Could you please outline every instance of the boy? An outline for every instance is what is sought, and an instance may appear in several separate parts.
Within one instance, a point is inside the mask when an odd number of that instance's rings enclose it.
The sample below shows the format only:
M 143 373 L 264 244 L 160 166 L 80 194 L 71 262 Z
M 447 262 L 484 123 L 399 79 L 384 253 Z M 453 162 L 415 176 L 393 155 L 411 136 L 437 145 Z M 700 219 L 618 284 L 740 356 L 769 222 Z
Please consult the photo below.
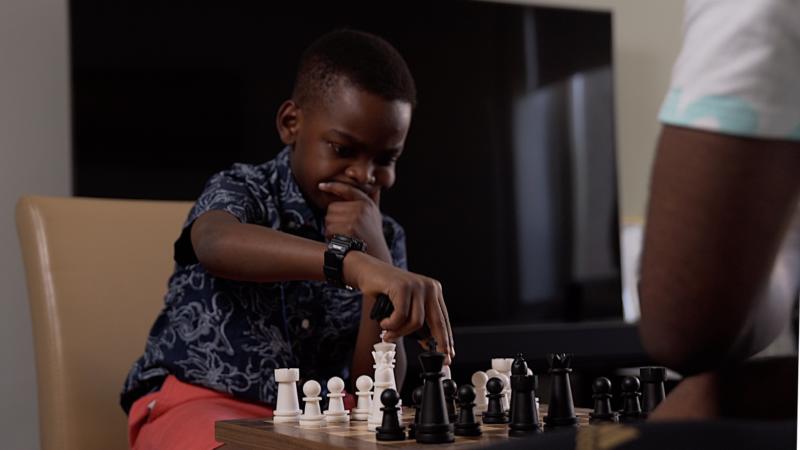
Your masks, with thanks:
M 379 340 L 380 329 L 387 330 L 386 339 L 397 339 L 427 324 L 449 363 L 454 354 L 452 335 L 440 284 L 435 280 L 406 271 L 403 228 L 379 211 L 381 192 L 395 183 L 395 164 L 403 149 L 416 99 L 414 81 L 402 57 L 392 46 L 374 35 L 353 31 L 336 31 L 320 38 L 302 55 L 292 98 L 280 106 L 275 123 L 286 148 L 272 161 L 256 166 L 238 164 L 212 177 L 192 209 L 175 247 L 176 269 L 170 280 L 164 308 L 152 328 L 144 354 L 129 373 L 121 398 L 122 407 L 129 412 L 129 441 L 135 448 L 214 448 L 213 423 L 219 419 L 270 415 L 276 400 L 274 368 L 299 367 L 302 378 L 322 380 L 371 372 L 371 346 Z M 377 294 L 388 294 L 396 310 L 378 326 L 367 317 Z

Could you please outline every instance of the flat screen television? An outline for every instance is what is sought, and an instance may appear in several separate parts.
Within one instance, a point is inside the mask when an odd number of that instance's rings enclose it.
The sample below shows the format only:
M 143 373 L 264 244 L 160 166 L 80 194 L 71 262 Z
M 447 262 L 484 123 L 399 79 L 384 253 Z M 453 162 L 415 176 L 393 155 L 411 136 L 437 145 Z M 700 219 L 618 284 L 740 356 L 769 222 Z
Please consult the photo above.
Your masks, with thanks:
M 410 269 L 442 281 L 458 350 L 457 365 L 488 368 L 489 358 L 526 352 L 534 368 L 542 369 L 545 351 L 572 351 L 576 364 L 614 366 L 636 363 L 643 355 L 633 326 L 623 323 L 622 312 L 616 166 L 611 13 L 603 11 L 566 9 L 504 3 L 450 0 L 377 2 L 92 2 L 77 0 L 70 3 L 74 130 L 74 193 L 81 196 L 192 200 L 198 196 L 208 176 L 237 162 L 264 162 L 282 149 L 273 123 L 278 104 L 289 97 L 299 55 L 316 37 L 332 29 L 347 27 L 373 32 L 392 42 L 405 57 L 416 80 L 419 98 L 405 152 L 398 164 L 398 183 L 383 198 L 383 209 L 405 226 Z

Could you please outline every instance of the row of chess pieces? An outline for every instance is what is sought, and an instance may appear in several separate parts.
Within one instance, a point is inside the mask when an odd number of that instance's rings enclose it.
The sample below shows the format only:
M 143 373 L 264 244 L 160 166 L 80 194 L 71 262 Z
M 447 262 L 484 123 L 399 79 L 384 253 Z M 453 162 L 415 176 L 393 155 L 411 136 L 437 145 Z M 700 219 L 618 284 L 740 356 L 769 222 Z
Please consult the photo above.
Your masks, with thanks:
M 542 424 L 539 417 L 538 399 L 535 394 L 538 388 L 538 380 L 521 354 L 514 358 L 494 358 L 491 369 L 474 373 L 469 384 L 458 387 L 450 376 L 449 367 L 443 365 L 444 355 L 433 350 L 419 355 L 425 382 L 411 393 L 416 415 L 407 435 L 400 419 L 401 404 L 394 380 L 394 344 L 383 342 L 375 345 L 375 381 L 364 374 L 356 380 L 357 406 L 351 411 L 346 410 L 343 401 L 344 381 L 335 376 L 328 381 L 328 409 L 320 411 L 321 387 L 317 381 L 309 380 L 303 386 L 304 411 L 300 412 L 295 384 L 299 379 L 299 369 L 276 369 L 275 376 L 278 386 L 278 400 L 274 418 L 274 423 L 295 422 L 304 427 L 320 427 L 326 424 L 339 424 L 353 421 L 367 421 L 369 429 L 375 429 L 377 441 L 414 439 L 422 443 L 440 443 L 453 442 L 455 436 L 478 436 L 482 434 L 478 417 L 486 424 L 508 424 L 510 436 L 523 436 L 554 428 L 577 425 L 569 377 L 572 355 L 563 353 L 548 354 L 551 379 L 548 412 Z M 660 367 L 640 368 L 641 383 L 638 377 L 625 377 L 622 382 L 623 410 L 614 412 L 611 407 L 611 381 L 603 377 L 596 379 L 593 386 L 594 409 L 590 415 L 590 423 L 641 421 L 664 397 L 665 368 Z M 642 383 L 644 387 L 644 409 L 640 400 Z
M 666 368 L 662 367 L 641 367 L 638 376 L 625 376 L 621 382 L 620 389 L 622 400 L 622 409 L 616 411 L 611 408 L 612 392 L 612 382 L 606 377 L 596 378 L 592 386 L 593 410 L 589 415 L 589 423 L 614 422 L 634 422 L 644 420 L 665 397 Z M 483 415 L 485 423 L 507 423 L 511 421 L 511 404 L 515 390 L 511 375 L 514 365 L 519 365 L 520 375 L 524 366 L 530 379 L 535 400 L 534 413 L 539 413 L 539 397 L 535 397 L 535 393 L 538 389 L 538 379 L 527 366 L 520 353 L 517 359 L 507 358 L 492 359 L 492 369 L 485 372 L 479 371 L 474 373 L 471 379 L 472 385 L 476 387 L 480 401 L 476 405 L 475 415 Z M 548 354 L 549 373 L 551 374 L 550 396 L 545 424 L 552 427 L 576 424 L 569 375 L 572 355 L 563 353 Z M 490 400 L 494 392 L 505 394 L 499 399 L 500 407 L 490 407 Z M 506 412 L 505 420 L 499 411 Z
M 338 377 L 332 377 L 327 381 L 328 397 L 328 408 L 321 412 L 320 401 L 321 385 L 315 380 L 306 381 L 303 386 L 304 411 L 299 410 L 297 383 L 300 379 L 299 368 L 283 368 L 275 370 L 275 380 L 278 385 L 277 401 L 273 419 L 273 423 L 298 423 L 304 427 L 320 427 L 326 424 L 340 424 L 349 422 L 350 420 L 367 421 L 371 428 L 382 424 L 383 416 L 379 402 L 371 399 L 381 399 L 381 394 L 388 389 L 398 394 L 394 373 L 396 349 L 396 344 L 389 342 L 379 342 L 373 346 L 374 371 L 374 379 L 364 374 L 356 380 L 357 394 L 357 405 L 351 412 L 344 408 L 344 381 Z

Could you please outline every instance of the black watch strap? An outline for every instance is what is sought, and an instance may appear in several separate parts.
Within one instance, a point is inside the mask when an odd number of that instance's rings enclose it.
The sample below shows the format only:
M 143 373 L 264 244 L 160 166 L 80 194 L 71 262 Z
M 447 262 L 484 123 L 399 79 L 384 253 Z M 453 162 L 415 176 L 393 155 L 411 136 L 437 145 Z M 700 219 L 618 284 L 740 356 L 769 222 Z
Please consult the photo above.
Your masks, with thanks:
M 366 244 L 361 240 L 347 236 L 341 235 L 334 235 L 328 244 L 328 247 L 324 255 L 324 261 L 323 270 L 327 282 L 335 287 L 352 289 L 343 282 L 343 261 L 347 253 L 352 250 L 362 251 L 366 251 Z

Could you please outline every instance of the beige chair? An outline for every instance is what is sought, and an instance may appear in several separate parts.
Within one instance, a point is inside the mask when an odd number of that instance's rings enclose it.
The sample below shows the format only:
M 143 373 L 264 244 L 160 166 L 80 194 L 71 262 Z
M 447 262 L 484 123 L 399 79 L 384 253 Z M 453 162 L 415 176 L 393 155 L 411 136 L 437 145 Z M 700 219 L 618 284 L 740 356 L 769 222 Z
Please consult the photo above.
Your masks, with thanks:
M 26 272 L 36 350 L 41 449 L 110 450 L 127 448 L 126 417 L 118 404 L 118 397 L 125 377 L 135 359 L 142 353 L 148 332 L 161 307 L 168 277 L 173 269 L 172 246 L 191 205 L 184 202 L 174 202 L 41 197 L 22 197 L 17 205 L 16 218 Z

